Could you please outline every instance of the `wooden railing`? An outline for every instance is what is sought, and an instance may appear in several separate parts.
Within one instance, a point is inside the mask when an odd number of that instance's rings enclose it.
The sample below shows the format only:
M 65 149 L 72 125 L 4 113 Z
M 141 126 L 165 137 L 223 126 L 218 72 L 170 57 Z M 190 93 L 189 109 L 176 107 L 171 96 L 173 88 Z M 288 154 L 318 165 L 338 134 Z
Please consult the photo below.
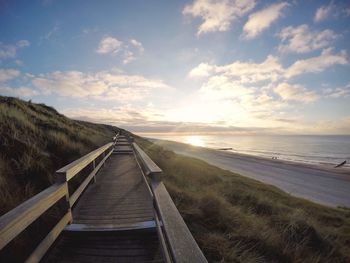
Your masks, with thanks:
M 0 250 L 4 247 L 43 214 L 60 200 L 65 197 L 67 202 L 65 214 L 36 248 L 25 262 L 39 262 L 46 252 L 62 231 L 66 225 L 72 221 L 71 208 L 88 185 L 92 179 L 96 180 L 95 175 L 113 151 L 113 148 L 118 136 L 113 137 L 113 142 L 107 144 L 95 150 L 75 161 L 60 169 L 56 173 L 56 183 L 50 187 L 39 193 L 15 208 L 4 215 L 0 217 Z M 92 171 L 77 188 L 72 195 L 69 194 L 68 185 L 70 180 L 84 168 L 92 164 Z M 102 160 L 97 164 L 94 162 L 102 155 Z
M 140 147 L 135 143 L 132 144 L 137 158 L 142 167 L 143 171 L 151 180 L 150 187 L 153 194 L 154 201 L 156 212 L 156 221 L 158 216 L 161 224 L 157 222 L 157 225 L 161 228 L 162 232 L 160 234 L 164 233 L 166 241 L 166 247 L 169 251 L 171 256 L 170 262 L 174 262 L 178 263 L 183 262 L 207 262 L 201 250 L 198 246 L 187 226 L 175 205 L 162 181 L 162 171 Z
M 25 262 L 39 262 L 44 255 L 63 230 L 68 223 L 72 222 L 72 216 L 71 209 L 86 188 L 92 180 L 96 180 L 95 175 L 112 153 L 115 143 L 118 139 L 118 135 L 113 138 L 113 142 L 107 144 L 60 169 L 56 173 L 56 183 L 50 187 L 31 198 L 12 210 L 0 217 L 0 250 L 30 225 L 50 208 L 65 197 L 66 205 L 66 209 L 65 214 L 36 248 Z M 149 177 L 151 182 L 148 185 L 154 200 L 156 225 L 164 255 L 166 262 L 208 262 L 205 258 L 172 200 L 162 181 L 162 171 L 140 147 L 134 142 L 132 138 L 128 138 L 132 143 L 135 155 L 145 175 Z M 92 165 L 92 170 L 84 180 L 70 196 L 68 184 L 81 171 L 89 165 Z M 95 161 L 102 157 L 98 164 Z

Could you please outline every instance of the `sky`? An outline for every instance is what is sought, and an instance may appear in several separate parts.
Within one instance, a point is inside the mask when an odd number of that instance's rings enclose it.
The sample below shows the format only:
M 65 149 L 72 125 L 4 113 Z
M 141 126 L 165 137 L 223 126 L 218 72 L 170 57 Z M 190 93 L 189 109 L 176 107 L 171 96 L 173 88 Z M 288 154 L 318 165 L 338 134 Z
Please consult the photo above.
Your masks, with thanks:
M 153 0 L 117 1 L 62 1 L 54 0 L 28 1 L 0 0 L 0 94 L 49 105 L 71 118 L 115 125 L 136 132 L 162 132 L 250 134 L 350 134 L 350 5 L 349 1 L 298 1 L 219 0 L 157 1 Z

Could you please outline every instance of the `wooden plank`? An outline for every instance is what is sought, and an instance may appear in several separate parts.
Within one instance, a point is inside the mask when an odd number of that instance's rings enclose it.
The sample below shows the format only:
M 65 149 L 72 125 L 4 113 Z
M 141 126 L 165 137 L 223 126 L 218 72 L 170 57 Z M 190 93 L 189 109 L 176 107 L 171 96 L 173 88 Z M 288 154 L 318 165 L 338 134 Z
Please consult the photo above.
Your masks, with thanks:
M 61 184 L 55 184 L 31 198 L 7 213 L 0 218 L 0 249 L 1 249 L 14 238 L 20 233 L 29 225 L 59 200 L 66 195 L 67 191 L 68 193 L 67 183 L 63 183 Z
M 111 155 L 104 168 L 99 171 L 98 179 L 96 183 L 88 187 L 76 205 L 73 211 L 74 223 L 101 224 L 133 224 L 137 222 L 142 222 L 146 220 L 153 220 L 153 212 L 154 210 L 152 198 L 145 184 L 141 170 L 138 166 L 134 155 L 127 156 L 123 155 Z
M 157 234 L 154 228 L 147 228 L 145 229 L 119 231 L 65 231 L 62 233 L 62 237 L 57 243 L 48 256 L 44 258 L 44 262 L 75 262 L 94 263 L 98 262 L 111 263 L 119 262 L 130 263 L 163 262 L 163 259 L 160 250 Z
M 77 173 L 83 169 L 101 154 L 109 148 L 113 146 L 113 143 L 111 142 L 93 151 L 86 155 L 71 163 L 56 171 L 57 176 L 59 177 L 63 177 L 64 181 L 68 181 L 74 177 Z
M 163 183 L 161 182 L 152 181 L 151 186 L 152 190 L 154 194 L 155 201 L 165 232 L 174 260 L 178 263 L 185 262 L 194 262 L 198 263 L 207 261 L 197 244 L 180 214 L 177 209 L 165 187 Z
M 136 152 L 140 159 L 145 170 L 145 174 L 148 175 L 153 175 L 151 176 L 156 178 L 154 179 L 160 179 L 160 174 L 161 176 L 162 171 L 151 159 L 136 143 L 134 143 L 132 144 Z
M 68 211 L 56 225 L 49 233 L 41 242 L 36 248 L 30 256 L 25 262 L 28 263 L 35 263 L 40 262 L 40 261 L 50 247 L 68 223 L 72 220 L 72 216 L 70 211 Z
M 96 167 L 77 189 L 72 195 L 69 200 L 70 206 L 72 207 L 87 186 L 91 180 L 96 174 L 99 170 L 103 164 L 111 154 L 113 152 L 113 148 L 104 158 Z
M 155 212 L 155 220 L 158 237 L 160 241 L 161 249 L 162 247 L 162 252 L 164 260 L 166 263 L 170 263 L 172 262 L 171 259 L 166 243 L 163 231 L 162 230 L 161 224 L 158 218 L 158 216 Z
M 68 225 L 65 229 L 65 231 L 116 231 L 133 230 L 138 229 L 155 228 L 156 226 L 155 221 L 153 220 L 148 220 L 150 221 L 135 222 L 137 223 L 129 224 L 131 223 L 125 224 L 100 224 L 96 225 L 92 224 L 74 224 Z

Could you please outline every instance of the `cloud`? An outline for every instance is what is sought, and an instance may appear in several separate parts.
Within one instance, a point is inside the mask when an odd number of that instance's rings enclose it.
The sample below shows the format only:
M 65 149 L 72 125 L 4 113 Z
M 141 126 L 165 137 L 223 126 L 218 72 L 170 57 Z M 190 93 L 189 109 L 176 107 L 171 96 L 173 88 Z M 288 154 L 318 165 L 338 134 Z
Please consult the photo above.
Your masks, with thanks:
M 0 60 L 12 58 L 16 57 L 17 50 L 22 48 L 30 46 L 30 42 L 27 40 L 21 40 L 14 44 L 6 45 L 0 42 Z
M 27 40 L 21 40 L 17 42 L 17 47 L 22 48 L 22 47 L 26 47 L 30 46 L 30 42 Z
M 347 1 L 337 1 L 337 2 L 332 0 L 328 4 L 320 6 L 316 11 L 313 19 L 315 23 L 319 23 L 331 18 L 347 18 L 350 14 L 350 9 L 349 5 Z
M 144 48 L 141 42 L 138 41 L 134 39 L 131 39 L 130 41 L 131 45 L 132 45 L 138 49 L 139 51 L 139 52 L 143 53 L 144 52 Z
M 283 53 L 293 52 L 298 53 L 305 53 L 331 46 L 329 45 L 339 36 L 333 31 L 328 29 L 321 31 L 316 31 L 318 30 L 313 31 L 309 29 L 308 25 L 304 24 L 296 27 L 290 26 L 283 29 L 281 31 L 278 35 L 282 42 L 281 43 L 278 48 L 279 51 Z
M 308 103 L 316 101 L 319 97 L 314 91 L 307 90 L 307 89 L 300 85 L 296 84 L 292 85 L 293 84 L 284 83 L 280 83 L 278 86 L 273 89 L 275 93 L 279 95 L 283 100 L 290 101 L 298 101 Z
M 65 97 L 82 98 L 90 98 L 98 100 L 117 101 L 126 103 L 132 101 L 137 101 L 149 96 L 153 92 L 160 89 L 169 89 L 171 88 L 160 80 L 152 79 L 148 79 L 142 76 L 136 75 L 129 75 L 115 71 L 102 71 L 95 73 L 85 73 L 77 71 L 67 71 L 65 72 L 58 71 L 50 73 L 32 77 L 32 85 L 42 94 L 54 94 Z
M 316 11 L 314 17 L 314 22 L 320 22 L 327 19 L 332 13 L 332 12 L 335 8 L 335 7 L 332 1 L 328 5 L 324 5 L 319 7 Z
M 5 95 L 19 97 L 31 97 L 35 96 L 39 94 L 37 91 L 27 87 L 14 88 L 6 87 L 0 87 L 0 92 Z
M 262 63 L 246 62 L 236 61 L 230 64 L 224 65 L 223 66 L 211 65 L 206 63 L 202 63 L 197 66 L 190 71 L 189 76 L 192 77 L 202 77 L 209 76 L 215 74 L 221 74 L 232 78 L 242 83 L 254 83 L 267 80 L 274 81 L 279 79 L 284 70 L 276 57 L 270 55 Z
M 5 82 L 9 80 L 11 80 L 19 76 L 20 74 L 20 72 L 18 70 L 14 69 L 0 69 L 0 82 Z
M 106 54 L 111 53 L 109 54 L 114 54 L 118 53 L 121 49 L 123 44 L 123 42 L 118 40 L 118 39 L 108 36 L 106 36 L 101 40 L 97 49 L 96 52 L 102 54 Z
M 194 68 L 189 72 L 188 76 L 192 78 L 197 77 L 206 77 L 210 75 L 215 69 L 215 67 L 206 63 L 200 63 L 199 65 Z
M 202 122 L 169 121 L 167 116 L 164 115 L 160 110 L 156 110 L 148 107 L 144 108 L 138 107 L 122 106 L 124 107 L 104 108 L 76 108 L 63 111 L 64 114 L 74 119 L 114 125 L 134 132 L 145 133 L 162 133 L 166 132 L 171 133 L 197 133 L 204 133 L 206 134 L 211 133 L 215 134 L 219 133 L 232 134 L 264 133 L 276 132 L 276 128 L 248 127 L 241 127 L 230 125 L 210 124 Z
M 323 50 L 320 56 L 310 58 L 302 60 L 299 60 L 294 63 L 286 70 L 285 75 L 286 78 L 291 78 L 298 75 L 308 73 L 316 73 L 324 71 L 327 68 L 336 65 L 344 65 L 348 63 L 347 59 L 347 55 L 345 50 L 340 51 L 338 54 L 333 54 L 331 47 Z
M 289 4 L 285 2 L 281 2 L 283 3 L 279 3 L 273 4 L 262 10 L 256 12 L 250 15 L 248 20 L 244 26 L 243 29 L 243 37 L 247 39 L 252 39 L 259 35 L 260 34 L 265 30 L 270 27 L 272 23 L 276 21 L 282 14 L 282 12 Z
M 319 56 L 309 58 L 295 61 L 291 66 L 284 68 L 276 57 L 269 55 L 262 63 L 236 61 L 230 64 L 222 65 L 214 65 L 207 63 L 201 63 L 190 71 L 188 75 L 192 78 L 199 77 L 210 77 L 218 74 L 229 77 L 233 80 L 237 81 L 242 84 L 249 84 L 265 81 L 275 82 L 284 79 L 288 79 L 302 74 L 311 73 L 316 73 L 321 72 L 330 67 L 337 65 L 345 65 L 348 63 L 347 59 L 347 55 L 345 50 L 340 51 L 338 54 L 333 54 L 331 47 L 323 50 Z
M 292 125 L 292 121 L 279 121 L 291 118 L 285 113 L 294 110 L 300 110 L 303 106 L 299 103 L 306 104 L 317 101 L 322 96 L 313 90 L 298 84 L 289 84 L 288 80 L 302 74 L 320 72 L 334 65 L 343 65 L 347 63 L 346 52 L 342 51 L 335 53 L 330 49 L 324 49 L 320 55 L 302 60 L 298 60 L 288 67 L 284 67 L 276 57 L 270 55 L 264 60 L 260 62 L 248 61 L 235 61 L 231 63 L 222 65 L 217 65 L 209 63 L 202 63 L 190 70 L 188 74 L 190 78 L 201 78 L 202 84 L 196 95 L 196 102 L 200 101 L 205 108 L 201 110 L 204 116 L 211 115 L 214 117 L 207 119 L 219 120 L 224 119 L 229 121 L 229 123 L 237 123 L 244 119 L 246 123 L 264 125 L 281 125 L 285 126 Z M 344 94 L 344 91 L 334 90 L 332 96 Z M 220 112 L 225 113 L 225 117 L 221 118 Z M 217 110 L 217 105 L 220 105 L 220 111 Z M 192 102 L 191 108 L 195 107 Z M 211 110 L 207 114 L 207 109 Z M 216 112 L 216 116 L 211 112 Z
M 243 1 L 237 0 L 194 0 L 193 3 L 185 6 L 182 13 L 185 15 L 189 15 L 193 17 L 200 17 L 203 21 L 200 25 L 197 32 L 198 35 L 205 33 L 219 31 L 225 31 L 229 30 L 232 23 L 236 20 L 244 15 L 254 8 L 256 4 L 256 0 L 247 0 Z
M 106 36 L 101 40 L 97 49 L 96 52 L 100 54 L 111 54 L 113 55 L 120 54 L 121 57 L 124 64 L 127 64 L 132 61 L 136 59 L 136 55 L 140 55 L 144 52 L 144 48 L 141 42 L 137 41 L 138 40 L 132 39 L 128 42 L 124 42 L 115 38 L 108 36 Z
M 39 41 L 39 45 L 41 45 L 44 41 L 48 41 L 54 39 L 57 34 L 58 33 L 60 29 L 60 26 L 57 22 L 50 31 L 49 31 L 44 35 L 40 37 Z
M 330 88 L 324 89 L 323 92 L 325 97 L 336 98 L 346 98 L 350 96 L 350 81 L 346 86 L 342 87 Z

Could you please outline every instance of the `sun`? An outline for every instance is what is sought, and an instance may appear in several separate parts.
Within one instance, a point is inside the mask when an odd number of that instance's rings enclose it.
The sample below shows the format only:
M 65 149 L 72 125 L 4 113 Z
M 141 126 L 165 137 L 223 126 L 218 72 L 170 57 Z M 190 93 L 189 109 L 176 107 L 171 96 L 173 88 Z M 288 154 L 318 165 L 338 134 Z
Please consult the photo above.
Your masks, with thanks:
M 204 147 L 205 145 L 205 143 L 202 137 L 203 136 L 194 135 L 190 135 L 185 137 L 185 143 L 190 144 L 195 146 L 199 146 Z

